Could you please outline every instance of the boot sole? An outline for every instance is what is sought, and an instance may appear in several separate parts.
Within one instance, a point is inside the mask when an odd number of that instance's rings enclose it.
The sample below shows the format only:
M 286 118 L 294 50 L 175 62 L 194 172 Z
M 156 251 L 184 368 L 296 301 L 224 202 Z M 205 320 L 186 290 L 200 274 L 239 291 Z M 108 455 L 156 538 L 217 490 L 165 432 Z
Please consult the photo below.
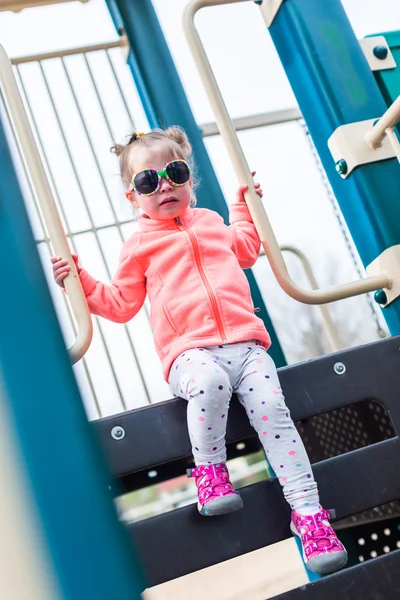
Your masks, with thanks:
M 203 506 L 198 502 L 198 510 L 201 515 L 206 516 L 218 516 L 228 514 L 234 512 L 243 508 L 243 502 L 239 494 L 235 495 L 223 497 L 213 500 L 209 502 Z

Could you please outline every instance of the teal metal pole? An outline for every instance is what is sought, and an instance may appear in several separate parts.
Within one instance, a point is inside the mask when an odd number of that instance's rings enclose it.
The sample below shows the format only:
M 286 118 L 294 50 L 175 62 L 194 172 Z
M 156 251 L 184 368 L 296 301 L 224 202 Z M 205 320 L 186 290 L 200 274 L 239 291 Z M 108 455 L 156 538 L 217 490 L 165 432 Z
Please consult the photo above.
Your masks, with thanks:
M 126 533 L 117 518 L 109 491 L 110 481 L 104 470 L 105 461 L 86 417 L 36 248 L 3 126 L 0 120 L 0 274 L 2 285 L 0 296 L 0 371 L 5 394 L 3 400 L 15 426 L 13 433 L 20 451 L 35 505 L 34 510 L 39 516 L 45 543 L 63 600 L 112 600 L 139 600 L 145 585 Z M 7 489 L 2 489 L 1 494 L 7 494 Z
M 195 121 L 151 0 L 106 0 L 111 15 L 118 30 L 124 29 L 128 38 L 131 49 L 129 64 L 151 128 L 180 125 L 187 133 L 193 148 L 195 160 L 201 183 L 196 193 L 199 206 L 215 210 L 228 222 L 228 209 L 202 138 L 201 132 Z M 250 285 L 254 305 L 260 309 L 258 315 L 264 322 L 271 336 L 272 342 L 270 353 L 278 367 L 286 365 L 286 360 L 266 308 L 252 271 L 245 270 Z
M 386 111 L 387 106 L 345 12 L 340 0 L 284 0 L 270 31 L 271 35 L 335 194 L 364 266 L 368 265 L 386 249 L 400 243 L 400 168 L 396 159 L 378 162 L 358 167 L 344 181 L 336 171 L 334 162 L 327 145 L 330 136 L 341 125 L 379 117 Z M 392 334 L 400 334 L 400 298 L 382 311 Z

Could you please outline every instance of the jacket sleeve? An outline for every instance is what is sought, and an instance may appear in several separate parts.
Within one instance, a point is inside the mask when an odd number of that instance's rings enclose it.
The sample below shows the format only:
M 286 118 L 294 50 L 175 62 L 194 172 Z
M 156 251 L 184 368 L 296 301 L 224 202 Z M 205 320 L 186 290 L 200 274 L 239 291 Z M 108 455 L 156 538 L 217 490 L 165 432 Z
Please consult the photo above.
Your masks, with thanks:
M 88 273 L 85 269 L 81 268 L 79 274 L 83 289 L 86 296 L 89 308 L 91 313 L 105 318 L 118 323 L 125 323 L 132 319 L 139 311 L 143 305 L 146 295 L 146 278 L 135 258 L 123 251 L 120 258 L 120 262 L 117 270 L 110 284 L 108 285 L 98 281 Z
M 259 255 L 260 249 L 260 240 L 255 227 L 252 221 L 247 205 L 243 202 L 232 203 L 229 208 L 230 220 L 233 237 L 233 241 L 232 248 L 238 259 L 240 266 L 244 269 L 252 267 L 255 263 Z

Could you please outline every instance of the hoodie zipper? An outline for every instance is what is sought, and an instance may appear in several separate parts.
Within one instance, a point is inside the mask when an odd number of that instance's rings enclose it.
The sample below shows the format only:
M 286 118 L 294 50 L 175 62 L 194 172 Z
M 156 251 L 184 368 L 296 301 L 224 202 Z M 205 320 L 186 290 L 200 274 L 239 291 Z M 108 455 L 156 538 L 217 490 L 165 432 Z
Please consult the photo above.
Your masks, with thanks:
M 187 233 L 191 242 L 194 253 L 196 265 L 208 295 L 213 311 L 215 320 L 221 337 L 224 343 L 228 343 L 228 342 L 218 307 L 215 295 L 208 280 L 201 262 L 200 252 L 197 240 L 192 231 L 185 227 L 178 217 L 175 218 L 178 229 Z

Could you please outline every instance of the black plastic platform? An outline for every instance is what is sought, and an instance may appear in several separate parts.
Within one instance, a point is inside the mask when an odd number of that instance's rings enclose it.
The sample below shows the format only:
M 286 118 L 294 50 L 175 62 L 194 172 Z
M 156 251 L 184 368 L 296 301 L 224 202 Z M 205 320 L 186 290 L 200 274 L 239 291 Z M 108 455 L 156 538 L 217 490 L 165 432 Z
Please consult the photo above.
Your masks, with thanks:
M 400 336 L 281 369 L 280 374 L 283 389 L 294 420 L 299 421 L 366 400 L 378 400 L 388 411 L 395 437 L 316 464 L 314 470 L 320 489 L 322 505 L 336 508 L 338 520 L 400 499 L 400 442 L 398 436 L 400 425 Z M 149 585 L 155 585 L 268 545 L 289 537 L 289 510 L 276 479 L 247 486 L 241 490 L 245 508 L 237 513 L 214 519 L 201 517 L 193 505 L 133 524 L 130 528 L 140 554 Z M 190 445 L 186 425 L 186 401 L 176 399 L 98 421 L 93 424 L 102 441 L 114 479 L 118 479 L 165 464 L 190 458 Z M 400 555 L 395 553 L 352 568 L 307 587 L 307 595 L 301 588 L 279 597 L 289 600 L 304 597 L 308 599 L 344 597 L 383 600 L 399 597 Z M 227 442 L 232 445 L 255 435 L 239 402 L 233 402 L 229 413 Z M 124 428 L 125 436 L 120 440 L 115 440 L 110 436 L 111 429 L 118 425 Z M 337 375 L 333 367 L 338 361 L 346 366 L 345 374 Z M 397 595 L 388 595 L 385 591 L 391 580 Z M 367 585 L 368 580 L 379 576 L 382 581 Z
M 390 554 L 328 576 L 317 581 L 274 597 L 274 600 L 390 600 L 398 600 L 400 596 L 400 551 L 396 551 Z

